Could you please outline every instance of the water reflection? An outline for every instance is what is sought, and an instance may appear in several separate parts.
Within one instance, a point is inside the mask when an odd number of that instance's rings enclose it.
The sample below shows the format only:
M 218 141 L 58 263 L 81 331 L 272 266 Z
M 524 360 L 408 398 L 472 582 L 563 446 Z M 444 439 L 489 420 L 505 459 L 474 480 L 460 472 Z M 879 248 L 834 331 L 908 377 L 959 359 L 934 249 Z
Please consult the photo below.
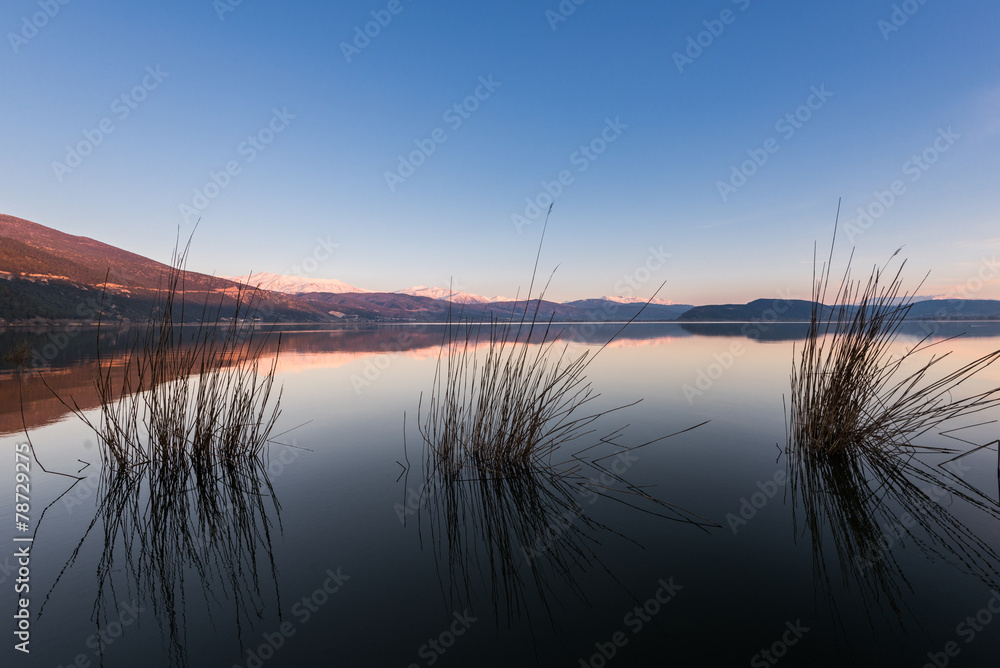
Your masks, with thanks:
M 821 558 L 825 579 L 820 605 L 835 604 L 863 659 L 851 665 L 924 664 L 928 650 L 938 651 L 954 637 L 955 624 L 982 607 L 980 580 L 961 576 L 971 565 L 936 545 L 953 566 L 939 569 L 919 552 L 926 528 L 905 526 L 906 511 L 871 471 L 871 465 L 797 464 L 812 481 L 799 483 L 795 525 L 802 549 L 792 549 L 788 528 L 792 506 L 773 501 L 746 532 L 688 530 L 642 512 L 670 513 L 596 470 L 588 470 L 586 485 L 557 477 L 429 482 L 423 490 L 419 528 L 416 513 L 405 532 L 390 514 L 399 486 L 385 499 L 388 469 L 396 458 L 400 414 L 425 387 L 440 346 L 440 329 L 402 339 L 414 327 L 393 327 L 372 340 L 362 331 L 289 333 L 283 337 L 279 367 L 288 393 L 286 426 L 316 420 L 299 442 L 317 450 L 311 460 L 271 480 L 281 494 L 280 522 L 262 474 L 246 473 L 245 498 L 262 534 L 260 500 L 271 520 L 257 547 L 258 588 L 249 567 L 224 565 L 246 548 L 223 546 L 237 527 L 222 528 L 218 548 L 202 548 L 195 473 L 186 473 L 187 510 L 169 511 L 172 500 L 163 494 L 153 512 L 149 489 L 171 486 L 142 468 L 101 485 L 100 512 L 85 544 L 80 539 L 92 518 L 78 506 L 59 532 L 43 529 L 47 553 L 63 558 L 80 543 L 79 555 L 56 589 L 39 629 L 49 640 L 37 649 L 47 665 L 65 664 L 95 630 L 90 613 L 106 524 L 112 525 L 102 602 L 105 620 L 138 592 L 144 597 L 143 629 L 107 650 L 105 665 L 164 665 L 155 628 L 187 638 L 206 666 L 240 664 L 239 639 L 261 638 L 247 629 L 260 610 L 277 605 L 277 573 L 284 610 L 290 622 L 293 597 L 314 588 L 314 570 L 354 562 L 363 588 L 343 611 L 328 607 L 265 665 L 314 665 L 343 650 L 358 664 L 380 665 L 403 642 L 396 665 L 417 661 L 419 644 L 441 632 L 441 613 L 472 608 L 485 624 L 437 664 L 498 664 L 531 652 L 527 635 L 534 628 L 543 665 L 574 665 L 619 627 L 620 614 L 649 595 L 642 584 L 673 573 L 693 584 L 669 623 L 670 643 L 653 631 L 634 637 L 618 662 L 653 666 L 667 652 L 694 665 L 736 665 L 773 640 L 771 630 L 799 616 L 813 629 L 788 660 L 790 665 L 849 665 L 833 624 L 810 624 L 813 605 L 809 567 Z M 738 499 L 774 473 L 774 445 L 784 433 L 779 412 L 791 345 L 746 344 L 746 353 L 692 407 L 679 390 L 731 342 L 691 335 L 680 326 L 635 324 L 595 368 L 599 388 L 626 398 L 647 397 L 628 420 L 645 439 L 659 435 L 667 421 L 714 419 L 674 451 L 644 458 L 623 476 L 662 486 L 641 489 L 721 520 Z M 413 356 L 344 408 L 331 403 L 330 389 L 351 393 L 350 377 L 376 355 Z M 913 632 L 916 617 L 931 637 L 899 643 L 867 633 L 866 607 L 876 619 L 892 615 L 885 588 L 896 592 L 897 605 L 914 613 L 898 621 Z M 31 433 L 56 463 L 90 457 L 79 445 L 87 434 L 68 425 Z M 975 516 L 928 490 L 926 495 L 996 547 L 996 518 Z M 80 361 L 45 371 L 48 382 L 92 387 L 89 366 Z M 995 658 L 997 637 L 986 632 L 962 651 L 973 664 Z M 171 516 L 189 521 L 191 538 L 152 535 Z M 959 353 L 972 359 L 996 342 L 979 338 Z M 236 572 L 245 610 L 234 603 L 228 570 Z M 228 491 L 214 504 L 221 523 L 228 523 Z M 903 543 L 882 531 L 890 521 L 904 526 Z M 153 583 L 184 582 L 170 597 Z M 209 572 L 210 593 L 204 593 L 198 566 Z M 991 478 L 995 467 L 995 452 L 982 457 Z M 415 466 L 409 482 L 417 490 L 422 479 Z M 203 550 L 191 563 L 184 545 Z M 12 391 L 16 408 L 17 389 L 0 380 L 0 391 Z M 295 370 L 316 368 L 323 372 L 294 377 Z M 139 489 L 108 500 L 110 490 Z M 409 457 L 417 465 L 415 442 L 411 438 Z M 152 599 L 162 602 L 155 622 Z M 268 540 L 276 544 L 274 570 Z M 279 529 L 290 552 L 284 559 Z M 624 595 L 616 577 L 634 591 Z M 257 632 L 277 628 L 269 619 Z M 918 490 L 932 485 L 912 478 Z M 614 473 L 613 460 L 598 462 Z M 558 624 L 558 638 L 544 637 Z M 315 502 L 333 495 L 338 503 Z M 344 435 L 333 445 L 329 433 Z M 863 603 L 858 589 L 871 592 Z
M 98 355 L 115 370 L 114 388 L 123 388 L 126 354 L 116 350 L 114 333 L 97 336 L 97 330 L 79 328 L 71 338 L 60 330 L 0 330 L 0 351 L 26 343 L 31 352 L 25 372 L 6 369 L 0 364 L 0 435 L 38 428 L 62 419 L 70 412 L 60 397 L 69 398 L 84 411 L 100 407 L 100 398 L 94 387 L 94 377 L 101 369 L 97 361 Z M 281 327 L 281 353 L 276 366 L 278 373 L 337 368 L 374 355 L 400 355 L 417 359 L 436 359 L 445 328 L 437 325 L 358 325 L 334 328 Z M 690 338 L 677 324 L 643 324 L 630 327 L 610 347 L 658 346 L 679 337 Z M 576 323 L 553 328 L 551 339 L 587 345 L 601 345 L 621 327 L 616 325 Z M 278 353 L 278 337 L 272 337 L 253 349 L 261 365 L 267 367 Z M 72 345 L 57 347 L 52 340 Z M 181 351 L 190 343 L 185 341 L 180 346 Z
M 692 335 L 707 337 L 741 337 L 765 342 L 796 341 L 805 339 L 808 333 L 809 323 L 772 323 L 761 322 L 757 323 L 681 323 L 680 328 Z
M 773 322 L 761 321 L 744 323 L 702 323 L 686 322 L 676 325 L 688 334 L 704 337 L 742 337 L 763 342 L 790 342 L 806 340 L 809 330 L 809 322 Z M 961 336 L 967 338 L 990 338 L 1000 336 L 1000 323 L 985 321 L 978 322 L 970 321 L 909 321 L 900 326 L 900 333 L 903 338 L 921 339 L 925 336 L 929 336 L 930 340 L 935 340 Z
M 152 614 L 160 629 L 171 665 L 188 665 L 188 605 L 200 608 L 192 616 L 206 614 L 218 633 L 232 624 L 236 631 L 235 641 L 242 647 L 248 631 L 246 627 L 264 616 L 265 609 L 281 610 L 278 586 L 278 572 L 272 551 L 272 535 L 281 531 L 280 506 L 274 495 L 263 458 L 256 457 L 208 464 L 196 461 L 145 464 L 136 468 L 106 469 L 98 479 L 97 512 L 50 591 L 51 598 L 63 576 L 70 570 L 91 534 L 96 533 L 104 548 L 97 567 L 98 585 L 91 618 L 99 630 L 118 617 L 118 611 L 132 599 Z M 226 623 L 216 624 L 216 616 L 228 618 Z
M 587 593 L 579 586 L 578 578 L 597 561 L 590 532 L 600 526 L 585 514 L 580 498 L 564 481 L 550 480 L 535 472 L 507 477 L 486 476 L 460 480 L 442 473 L 428 489 L 428 523 L 420 528 L 427 527 L 438 570 L 442 595 L 449 609 L 462 609 L 472 605 L 475 583 L 484 582 L 495 605 L 493 610 L 497 624 L 510 625 L 523 614 L 530 618 L 534 606 L 529 601 L 537 595 L 548 619 L 554 625 L 551 596 L 558 581 L 568 590 L 585 601 Z
M 641 544 L 597 517 L 612 509 L 597 504 L 620 504 L 628 512 L 643 513 L 707 532 L 719 525 L 685 509 L 655 497 L 625 477 L 637 457 L 608 436 L 596 445 L 615 449 L 601 457 L 591 453 L 586 460 L 579 451 L 566 462 L 548 467 L 527 467 L 502 473 L 471 465 L 456 467 L 440 459 L 425 442 L 423 457 L 423 480 L 418 499 L 409 499 L 410 507 L 419 509 L 418 528 L 422 548 L 428 542 L 435 560 L 443 603 L 448 610 L 477 608 L 477 602 L 487 601 L 498 627 L 509 628 L 525 618 L 533 634 L 539 617 L 555 631 L 559 628 L 557 620 L 572 604 L 588 604 L 588 591 L 595 587 L 618 587 L 630 598 L 640 602 L 620 581 L 611 566 L 600 557 L 606 542 L 644 549 Z M 408 491 L 409 469 L 400 478 Z
M 962 519 L 979 514 L 992 521 L 1000 520 L 1000 507 L 986 494 L 952 472 L 963 469 L 929 464 L 914 456 L 859 457 L 849 456 L 817 456 L 813 449 L 790 446 L 788 467 L 792 506 L 792 519 L 797 539 L 807 532 L 812 550 L 815 580 L 830 605 L 835 620 L 840 620 L 839 604 L 833 595 L 835 578 L 839 578 L 845 588 L 858 590 L 871 622 L 876 613 L 897 624 L 900 629 L 918 621 L 906 604 L 907 595 L 915 593 L 904 567 L 905 548 L 912 547 L 933 563 L 949 565 L 978 579 L 989 588 L 1000 586 L 1000 555 Z
M 58 403 L 38 380 L 44 376 L 59 393 L 70 391 L 85 400 L 97 355 L 113 356 L 115 340 L 114 332 L 103 332 L 99 338 L 96 328 L 78 327 L 67 334 L 65 329 L 43 328 L 0 328 L 0 352 L 27 346 L 26 374 L 25 397 L 29 405 L 42 404 L 49 398 Z M 363 357 L 381 354 L 409 354 L 416 357 L 436 357 L 445 329 L 443 325 L 354 325 L 322 328 L 285 326 L 280 327 L 282 355 L 292 365 L 298 362 L 320 368 L 333 368 Z M 808 332 L 808 323 L 634 323 L 617 336 L 611 347 L 656 346 L 694 337 L 744 337 L 762 341 L 795 341 L 804 339 Z M 931 332 L 933 339 L 961 335 L 967 338 L 1000 337 L 1000 322 L 908 322 L 901 330 L 902 335 L 921 337 Z M 602 346 L 621 326 L 596 323 L 570 323 L 553 327 L 552 339 Z M 0 396 L 5 407 L 18 397 L 14 370 L 0 359 Z M 264 354 L 275 354 L 275 341 L 264 348 Z M 0 421 L 0 433 L 9 433 L 6 423 Z

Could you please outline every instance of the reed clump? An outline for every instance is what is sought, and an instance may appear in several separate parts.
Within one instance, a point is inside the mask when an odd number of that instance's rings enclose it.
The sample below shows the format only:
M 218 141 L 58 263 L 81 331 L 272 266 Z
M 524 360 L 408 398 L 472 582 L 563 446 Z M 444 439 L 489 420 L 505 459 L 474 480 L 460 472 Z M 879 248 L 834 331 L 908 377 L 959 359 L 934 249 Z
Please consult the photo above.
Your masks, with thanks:
M 99 525 L 103 531 L 104 550 L 97 568 L 98 592 L 92 615 L 99 629 L 108 624 L 118 606 L 116 582 L 147 596 L 165 641 L 166 653 L 171 665 L 188 665 L 185 607 L 192 598 L 203 598 L 209 609 L 233 610 L 242 645 L 244 625 L 262 617 L 266 608 L 280 603 L 270 537 L 281 529 L 279 505 L 267 474 L 267 456 L 272 430 L 280 414 L 281 390 L 274 387 L 280 334 L 275 348 L 269 344 L 275 325 L 258 328 L 260 292 L 245 285 L 207 293 L 203 303 L 194 308 L 186 304 L 185 277 L 190 240 L 184 250 L 176 250 L 144 323 L 135 324 L 122 320 L 110 328 L 99 316 L 94 384 L 101 406 L 93 412 L 83 410 L 71 396 L 60 400 L 96 433 L 101 462 L 96 514 L 63 570 L 73 565 L 87 538 Z M 266 573 L 274 583 L 273 598 L 261 588 Z M 111 338 L 111 347 L 101 346 L 101 338 Z M 268 365 L 259 361 L 273 355 Z
M 494 476 L 543 469 L 555 470 L 553 457 L 561 446 L 592 432 L 591 426 L 602 416 L 628 406 L 602 410 L 591 410 L 591 404 L 598 397 L 585 373 L 591 362 L 638 314 L 596 351 L 570 352 L 570 344 L 557 345 L 560 332 L 554 328 L 554 315 L 545 320 L 539 315 L 548 284 L 532 297 L 546 223 L 528 291 L 523 302 L 516 300 L 506 321 L 486 314 L 485 308 L 478 320 L 464 321 L 464 306 L 455 322 L 450 313 L 425 414 L 422 395 L 418 420 L 420 432 L 438 467 L 455 474 L 469 467 Z
M 893 274 L 886 266 L 874 268 L 866 280 L 851 280 L 850 261 L 829 307 L 825 306 L 833 251 L 832 245 L 830 259 L 817 277 L 814 272 L 813 307 L 807 338 L 791 377 L 789 448 L 826 456 L 866 456 L 877 459 L 909 453 L 919 448 L 913 440 L 946 422 L 1000 406 L 1000 387 L 961 397 L 957 391 L 961 385 L 1000 359 L 1000 351 L 995 351 L 948 373 L 933 375 L 950 353 L 920 357 L 924 352 L 951 339 L 931 341 L 930 333 L 900 355 L 898 341 L 900 330 L 914 302 L 915 292 L 902 291 L 903 261 Z
M 1000 582 L 1000 555 L 960 518 L 967 513 L 994 521 L 1000 518 L 1000 508 L 990 496 L 953 473 L 944 465 L 973 452 L 915 442 L 935 429 L 1000 405 L 1000 388 L 962 393 L 968 381 L 1000 359 L 1000 351 L 992 352 L 953 370 L 937 373 L 951 353 L 935 354 L 926 352 L 955 338 L 931 339 L 930 333 L 909 346 L 898 339 L 919 287 L 912 292 L 902 290 L 903 262 L 889 270 L 898 250 L 883 267 L 875 267 L 864 281 L 851 279 L 851 260 L 834 292 L 828 293 L 836 232 L 827 262 L 813 278 L 813 310 L 808 333 L 800 355 L 793 364 L 786 451 L 794 523 L 797 535 L 801 524 L 811 537 L 817 580 L 829 594 L 832 590 L 823 542 L 832 539 L 844 583 L 854 583 L 868 603 L 883 603 L 897 620 L 904 609 L 903 595 L 913 590 L 902 569 L 902 553 L 885 541 L 885 527 L 906 526 L 896 538 L 900 543 L 913 545 L 932 560 L 955 564 L 993 588 Z M 964 428 L 982 426 L 986 422 L 940 431 L 942 437 Z M 935 464 L 938 455 L 951 455 L 949 460 Z M 947 507 L 937 499 L 950 499 Z
M 575 578 L 599 560 L 593 552 L 596 532 L 612 531 L 589 516 L 579 499 L 606 498 L 670 521 L 693 525 L 704 531 L 720 525 L 658 498 L 621 475 L 636 458 L 632 452 L 700 425 L 629 447 L 617 442 L 625 428 L 595 436 L 600 418 L 638 402 L 602 410 L 594 401 L 599 398 L 586 374 L 589 365 L 632 321 L 626 323 L 600 347 L 574 352 L 551 317 L 542 317 L 542 303 L 548 284 L 534 296 L 538 256 L 526 297 L 511 307 L 509 320 L 484 315 L 465 321 L 463 309 L 455 319 L 449 313 L 428 402 L 420 401 L 418 427 L 422 440 L 423 483 L 418 505 L 428 508 L 436 558 L 446 563 L 452 592 L 468 591 L 471 582 L 487 581 L 495 601 L 506 603 L 508 618 L 527 608 L 525 592 L 533 584 L 543 604 L 552 585 L 559 582 L 580 594 Z M 574 445 L 589 434 L 588 445 Z
M 110 354 L 99 351 L 94 383 L 102 405 L 96 419 L 92 419 L 71 400 L 65 404 L 96 432 L 103 463 L 122 469 L 153 461 L 172 462 L 181 467 L 188 460 L 198 461 L 203 468 L 261 455 L 280 412 L 280 390 L 274 395 L 277 354 L 267 368 L 259 364 L 274 325 L 258 330 L 254 323 L 259 317 L 259 292 L 243 284 L 230 296 L 233 304 L 230 316 L 224 316 L 225 292 L 214 305 L 209 294 L 199 309 L 186 307 L 184 293 L 185 266 L 190 240 L 182 252 L 175 251 L 169 271 L 152 305 L 148 321 L 136 327 L 120 322 L 113 333 L 115 347 Z
M 426 417 L 421 426 L 422 435 L 446 469 L 457 471 L 466 466 L 498 472 L 521 468 L 525 469 L 548 465 L 551 455 L 561 444 L 579 437 L 603 412 L 587 412 L 585 408 L 596 396 L 584 372 L 591 357 L 588 350 L 572 358 L 566 345 L 556 349 L 551 322 L 538 323 L 537 305 L 530 321 L 500 323 L 494 319 L 469 325 L 449 324 L 438 362 Z M 477 354 L 483 346 L 486 354 Z

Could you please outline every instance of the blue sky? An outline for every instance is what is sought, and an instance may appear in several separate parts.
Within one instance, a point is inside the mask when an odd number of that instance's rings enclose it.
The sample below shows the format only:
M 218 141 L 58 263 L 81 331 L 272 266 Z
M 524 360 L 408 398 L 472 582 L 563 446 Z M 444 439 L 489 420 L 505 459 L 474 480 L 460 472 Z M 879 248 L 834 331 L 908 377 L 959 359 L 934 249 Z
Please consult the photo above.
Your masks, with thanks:
M 115 3 L 104 0 L 8 0 L 1 23 L 0 76 L 5 103 L 0 122 L 0 211 L 167 261 L 179 226 L 183 235 L 201 215 L 189 268 L 226 275 L 263 271 L 335 278 L 372 290 L 448 284 L 478 294 L 510 294 L 527 285 L 542 227 L 529 202 L 555 205 L 541 260 L 544 271 L 559 265 L 549 295 L 556 300 L 614 294 L 646 296 L 667 280 L 661 297 L 684 303 L 742 302 L 759 297 L 808 294 L 813 244 L 829 240 L 838 200 L 843 197 L 840 259 L 855 245 L 858 269 L 880 262 L 903 245 L 912 285 L 931 270 L 922 294 L 1000 299 L 997 177 L 1000 172 L 1000 5 L 989 0 L 882 2 L 805 3 L 719 0 L 694 2 L 531 0 L 515 3 L 432 2 L 428 0 L 323 3 L 262 0 L 179 0 L 172 3 Z

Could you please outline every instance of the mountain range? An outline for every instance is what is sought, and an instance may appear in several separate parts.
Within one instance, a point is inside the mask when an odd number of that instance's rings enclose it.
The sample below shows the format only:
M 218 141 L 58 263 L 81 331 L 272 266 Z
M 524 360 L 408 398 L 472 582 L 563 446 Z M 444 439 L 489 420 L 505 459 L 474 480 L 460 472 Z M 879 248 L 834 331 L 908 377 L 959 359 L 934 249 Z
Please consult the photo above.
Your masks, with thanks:
M 317 279 L 295 276 L 287 276 L 264 272 L 256 272 L 248 275 L 221 277 L 235 282 L 248 284 L 262 289 L 296 295 L 311 293 L 361 294 L 377 292 L 360 288 L 335 279 Z M 487 297 L 449 288 L 421 286 L 423 285 L 394 291 L 390 294 L 396 294 L 423 297 L 460 304 L 490 304 L 514 302 L 519 300 L 514 298 L 501 296 Z M 667 300 L 656 298 L 648 300 L 637 297 L 611 296 L 605 296 L 592 300 L 582 300 L 588 302 L 605 301 L 631 305 L 643 305 L 647 302 L 651 305 L 690 308 L 690 305 L 679 305 Z M 561 303 L 580 304 L 579 301 Z
M 731 304 L 692 307 L 676 318 L 680 322 L 809 322 L 814 302 L 802 300 L 780 299 L 758 299 L 743 305 Z M 1000 320 L 1000 300 L 990 300 L 928 299 L 912 303 L 907 314 L 907 320 Z M 830 314 L 830 306 L 825 306 L 825 316 Z
M 183 295 L 193 319 L 206 299 L 221 306 L 223 317 L 234 310 L 241 283 L 259 287 L 261 313 L 280 322 L 441 322 L 450 319 L 498 318 L 502 320 L 522 317 L 526 307 L 532 312 L 537 307 L 540 318 L 564 321 L 662 321 L 703 322 L 768 320 L 808 321 L 812 303 L 800 300 L 756 300 L 744 305 L 693 306 L 657 299 L 649 303 L 637 297 L 612 296 L 563 302 L 532 300 L 530 304 L 503 297 L 487 297 L 445 288 L 418 286 L 391 292 L 370 291 L 338 280 L 279 275 L 265 272 L 239 277 L 218 277 L 186 270 L 183 274 Z M 101 308 L 108 319 L 144 320 L 161 289 L 170 266 L 93 239 L 71 235 L 14 216 L 0 215 L 0 312 L 0 323 L 41 323 L 60 320 L 93 321 Z M 1000 300 L 929 300 L 914 304 L 909 317 L 920 319 L 1000 319 Z
M 49 227 L 8 215 L 0 215 L 0 302 L 0 323 L 40 323 L 60 320 L 93 321 L 102 307 L 107 319 L 144 320 L 161 289 L 170 266 L 87 237 L 70 235 Z M 521 318 L 526 303 L 503 297 L 488 298 L 460 291 L 422 286 L 391 292 L 375 292 L 336 280 L 281 275 L 263 272 L 241 277 L 214 276 L 186 270 L 183 274 L 183 293 L 193 315 L 205 299 L 221 304 L 224 316 L 236 308 L 235 296 L 244 282 L 260 289 L 262 312 L 282 322 L 341 322 L 345 321 L 396 322 L 441 322 L 451 318 L 495 317 L 501 319 Z M 597 299 L 565 303 L 533 300 L 528 307 L 532 312 L 537 306 L 540 317 L 566 321 L 619 320 L 632 318 L 643 304 L 633 299 Z M 642 315 L 642 320 L 672 320 L 690 306 L 652 303 Z
M 310 293 L 365 293 L 370 291 L 356 287 L 335 279 L 319 279 L 294 276 L 287 276 L 266 272 L 256 272 L 245 276 L 235 277 L 220 277 L 224 279 L 246 284 L 265 290 L 287 294 Z

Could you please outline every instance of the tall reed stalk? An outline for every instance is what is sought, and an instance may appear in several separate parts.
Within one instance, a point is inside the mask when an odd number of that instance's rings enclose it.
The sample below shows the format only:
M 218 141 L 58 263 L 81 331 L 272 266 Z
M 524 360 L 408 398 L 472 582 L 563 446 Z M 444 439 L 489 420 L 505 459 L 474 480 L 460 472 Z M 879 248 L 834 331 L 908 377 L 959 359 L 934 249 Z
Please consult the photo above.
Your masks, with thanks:
M 598 354 L 638 317 L 638 313 L 599 349 L 573 354 L 568 343 L 558 346 L 559 331 L 554 327 L 554 315 L 545 320 L 539 315 L 548 284 L 536 296 L 532 296 L 547 222 L 546 218 L 529 289 L 523 303 L 516 299 L 507 321 L 486 315 L 485 309 L 478 319 L 464 322 L 464 306 L 455 322 L 450 311 L 425 414 L 422 398 L 418 420 L 420 432 L 438 467 L 456 473 L 467 467 L 496 475 L 554 467 L 553 456 L 561 446 L 593 432 L 592 425 L 603 416 L 634 404 L 606 410 L 591 410 L 590 405 L 598 397 L 585 373 Z
M 579 447 L 571 444 L 596 431 L 599 418 L 634 404 L 603 410 L 592 404 L 598 397 L 585 373 L 592 362 L 631 320 L 599 347 L 575 353 L 558 341 L 561 334 L 552 319 L 539 316 L 548 284 L 534 296 L 538 257 L 526 297 L 512 307 L 508 321 L 482 315 L 466 322 L 464 310 L 447 322 L 427 405 L 421 396 L 418 426 L 423 442 L 423 482 L 417 503 L 428 509 L 429 525 L 440 572 L 447 571 L 447 586 L 442 577 L 442 589 L 451 604 L 471 605 L 473 583 L 487 582 L 499 623 L 503 607 L 508 625 L 519 613 L 530 611 L 532 597 L 547 609 L 554 587 L 563 586 L 587 599 L 576 580 L 601 561 L 594 551 L 600 533 L 618 534 L 591 517 L 579 500 L 604 498 L 671 521 L 693 525 L 705 531 L 717 524 L 650 495 L 648 489 L 630 482 L 623 474 L 635 459 L 633 452 L 674 434 L 629 447 L 617 443 L 624 427 Z M 601 463 L 612 456 L 620 461 Z
M 915 292 L 903 292 L 901 276 L 905 261 L 892 273 L 886 266 L 873 268 L 866 281 L 851 279 L 850 259 L 844 275 L 832 297 L 833 307 L 826 307 L 835 235 L 829 259 L 813 282 L 813 308 L 807 337 L 791 377 L 789 447 L 821 455 L 865 456 L 879 458 L 900 455 L 921 447 L 914 444 L 914 439 L 954 419 L 1000 406 L 1000 387 L 963 396 L 958 391 L 961 386 L 1000 358 L 1000 351 L 995 351 L 947 373 L 932 375 L 951 353 L 933 355 L 921 362 L 919 354 L 948 340 L 931 342 L 929 334 L 901 354 L 897 353 L 899 332 L 913 304 Z
M 973 378 L 1000 358 L 998 350 L 952 370 L 936 373 L 951 353 L 930 354 L 926 351 L 955 337 L 932 341 L 929 334 L 905 349 L 899 335 L 916 293 L 902 290 L 903 261 L 894 271 L 887 268 L 899 251 L 884 266 L 873 268 L 866 280 L 851 279 L 851 260 L 834 292 L 828 293 L 836 232 L 828 260 L 816 274 L 814 261 L 812 318 L 804 346 L 793 364 L 786 447 L 794 525 L 798 536 L 800 520 L 809 534 L 813 550 L 817 582 L 832 593 L 823 541 L 832 540 L 844 584 L 855 584 L 868 604 L 881 603 L 896 621 L 904 609 L 902 595 L 913 588 L 901 569 L 902 545 L 910 544 L 936 562 L 955 564 L 993 588 L 1000 584 L 1000 554 L 961 519 L 960 509 L 1000 520 L 1000 508 L 990 496 L 930 459 L 948 453 L 954 459 L 972 453 L 917 442 L 919 438 L 960 419 L 1000 406 L 1000 388 L 962 393 Z M 895 547 L 885 541 L 885 526 L 903 526 Z M 948 508 L 938 502 L 941 497 L 949 499 Z
M 190 240 L 182 252 L 175 250 L 171 266 L 153 304 L 148 321 L 136 327 L 120 322 L 114 331 L 115 345 L 112 354 L 98 352 L 98 368 L 94 383 L 102 403 L 97 420 L 93 420 L 71 399 L 67 406 L 97 433 L 103 463 L 120 469 L 156 460 L 180 465 L 191 458 L 206 466 L 261 454 L 280 412 L 280 391 L 273 397 L 277 355 L 268 368 L 261 369 L 259 363 L 274 325 L 259 332 L 254 324 L 259 315 L 259 292 L 243 284 L 231 295 L 234 304 L 231 318 L 224 318 L 225 291 L 215 305 L 208 294 L 200 309 L 186 308 L 184 286 L 186 261 Z M 194 325 L 185 321 L 195 317 Z
M 596 396 L 584 373 L 590 357 L 590 350 L 571 358 L 567 346 L 556 348 L 556 341 L 551 339 L 552 322 L 538 324 L 537 305 L 530 321 L 501 323 L 492 318 L 488 323 L 449 324 L 436 371 L 426 419 L 422 425 L 422 434 L 443 465 L 456 471 L 466 466 L 497 472 L 511 469 L 544 466 L 560 445 L 581 435 L 602 413 L 581 411 Z M 540 340 L 532 341 L 536 328 L 540 329 Z M 485 341 L 486 355 L 477 354 Z

